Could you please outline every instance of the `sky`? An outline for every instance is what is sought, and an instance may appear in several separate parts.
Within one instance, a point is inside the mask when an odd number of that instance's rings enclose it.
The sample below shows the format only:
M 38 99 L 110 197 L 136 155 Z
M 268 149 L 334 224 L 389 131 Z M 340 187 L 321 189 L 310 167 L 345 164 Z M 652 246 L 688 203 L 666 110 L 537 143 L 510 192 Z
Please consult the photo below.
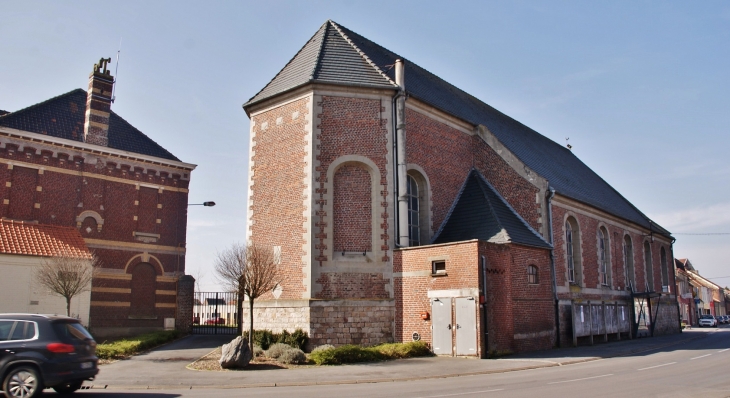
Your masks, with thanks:
M 0 35 L 0 110 L 15 111 L 77 88 L 85 89 L 92 66 L 102 57 L 110 57 L 117 77 L 114 111 L 185 162 L 199 165 L 192 175 L 188 202 L 216 201 L 216 207 L 190 206 L 187 241 L 187 272 L 200 278 L 202 290 L 220 289 L 212 268 L 217 253 L 245 239 L 249 120 L 241 105 L 263 88 L 328 18 L 403 56 L 560 144 L 570 143 L 576 155 L 643 212 L 675 235 L 674 256 L 690 259 L 699 272 L 722 286 L 730 285 L 730 13 L 730 2 L 622 1 L 351 1 L 126 1 L 0 1 L 3 18 Z

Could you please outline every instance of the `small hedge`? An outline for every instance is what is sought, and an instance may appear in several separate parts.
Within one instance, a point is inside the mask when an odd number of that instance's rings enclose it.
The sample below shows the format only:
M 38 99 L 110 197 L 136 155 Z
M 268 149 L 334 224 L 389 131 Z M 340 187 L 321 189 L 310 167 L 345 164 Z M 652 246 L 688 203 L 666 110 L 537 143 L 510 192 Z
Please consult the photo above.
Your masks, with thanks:
M 97 344 L 96 351 L 96 355 L 101 359 L 118 359 L 127 357 L 148 349 L 158 346 L 176 339 L 182 335 L 178 330 L 172 330 L 170 331 L 162 331 L 149 333 L 130 338 L 126 338 L 115 341 Z
M 332 365 L 349 363 L 370 362 L 384 360 L 427 356 L 431 356 L 432 354 L 427 344 L 422 342 L 411 342 L 407 343 L 396 343 L 384 344 L 372 347 L 362 347 L 355 345 L 346 345 L 330 349 L 326 349 L 313 351 L 310 355 L 310 360 L 319 365 Z
M 309 340 L 308 334 L 299 328 L 292 333 L 285 330 L 281 333 L 274 333 L 269 330 L 254 330 L 254 344 L 259 346 L 264 350 L 268 350 L 270 346 L 276 343 L 281 343 L 302 350 L 304 350 Z M 248 339 L 249 331 L 243 331 L 243 338 Z

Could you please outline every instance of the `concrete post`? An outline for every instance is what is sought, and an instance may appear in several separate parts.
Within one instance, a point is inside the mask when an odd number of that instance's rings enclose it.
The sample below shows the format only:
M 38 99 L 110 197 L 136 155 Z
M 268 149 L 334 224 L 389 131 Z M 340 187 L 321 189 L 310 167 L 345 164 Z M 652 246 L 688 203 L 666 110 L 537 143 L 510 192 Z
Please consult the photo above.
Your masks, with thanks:
M 190 275 L 184 275 L 179 277 L 177 285 L 177 296 L 176 329 L 185 334 L 189 334 L 192 330 L 194 295 L 194 289 L 195 279 Z

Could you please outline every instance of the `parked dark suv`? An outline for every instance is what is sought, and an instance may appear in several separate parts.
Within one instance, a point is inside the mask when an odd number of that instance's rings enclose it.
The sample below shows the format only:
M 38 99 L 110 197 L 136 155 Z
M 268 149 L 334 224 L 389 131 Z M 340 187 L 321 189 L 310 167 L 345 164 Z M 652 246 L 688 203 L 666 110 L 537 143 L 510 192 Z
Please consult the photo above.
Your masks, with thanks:
M 63 316 L 55 316 L 31 314 L 0 314 L 0 375 L 1 387 L 6 397 L 38 397 L 45 388 L 52 388 L 62 394 L 72 393 L 80 388 L 84 380 L 92 380 L 98 372 L 98 359 L 95 354 L 96 343 L 88 332 L 76 319 Z

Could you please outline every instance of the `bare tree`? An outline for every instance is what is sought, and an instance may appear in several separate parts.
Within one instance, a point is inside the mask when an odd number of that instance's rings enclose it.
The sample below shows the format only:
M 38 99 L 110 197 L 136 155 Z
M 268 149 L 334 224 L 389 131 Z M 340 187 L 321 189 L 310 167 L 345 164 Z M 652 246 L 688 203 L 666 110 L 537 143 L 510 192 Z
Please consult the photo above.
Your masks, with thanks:
M 35 278 L 38 283 L 52 294 L 58 295 L 66 299 L 67 316 L 70 316 L 70 305 L 72 298 L 83 292 L 90 290 L 93 278 L 99 266 L 99 261 L 97 257 L 93 255 L 86 257 L 73 256 L 67 253 L 61 252 L 59 255 L 47 258 L 43 262 L 35 271 Z
M 201 284 L 202 280 L 206 275 L 202 268 L 196 268 L 195 270 L 190 273 L 194 277 L 195 281 L 195 291 L 199 292 L 203 291 L 201 289 Z
M 247 245 L 235 244 L 230 248 L 218 254 L 215 264 L 215 270 L 219 278 L 229 289 L 239 294 L 238 306 L 239 320 L 240 325 L 242 304 L 241 299 L 245 295 L 249 300 L 249 319 L 250 323 L 249 334 L 249 345 L 253 352 L 254 316 L 254 301 L 266 293 L 274 290 L 283 280 L 276 263 L 273 248 L 259 245 L 252 242 Z

